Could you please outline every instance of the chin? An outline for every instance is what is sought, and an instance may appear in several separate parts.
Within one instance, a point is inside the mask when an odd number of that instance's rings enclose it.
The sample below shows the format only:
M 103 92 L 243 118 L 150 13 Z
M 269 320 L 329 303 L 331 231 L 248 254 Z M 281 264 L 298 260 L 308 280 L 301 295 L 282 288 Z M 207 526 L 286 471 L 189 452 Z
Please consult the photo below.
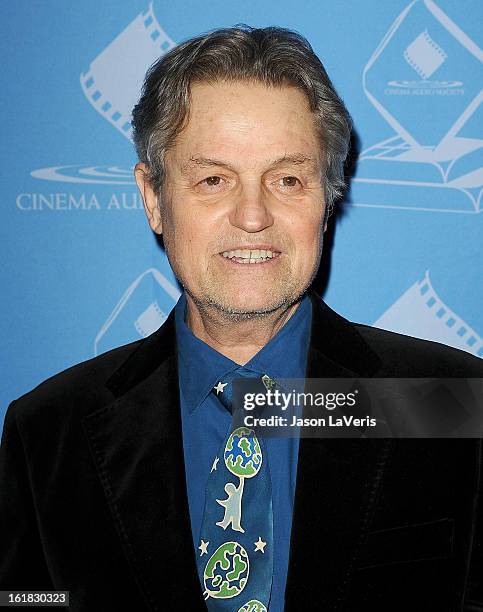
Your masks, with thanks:
M 252 318 L 258 316 L 262 316 L 266 314 L 282 308 L 287 308 L 298 299 L 298 295 L 294 297 L 283 294 L 276 295 L 273 292 L 268 295 L 255 291 L 245 291 L 242 295 L 232 296 L 225 294 L 216 298 L 214 296 L 208 300 L 209 304 L 218 310 L 230 316 L 237 318 Z

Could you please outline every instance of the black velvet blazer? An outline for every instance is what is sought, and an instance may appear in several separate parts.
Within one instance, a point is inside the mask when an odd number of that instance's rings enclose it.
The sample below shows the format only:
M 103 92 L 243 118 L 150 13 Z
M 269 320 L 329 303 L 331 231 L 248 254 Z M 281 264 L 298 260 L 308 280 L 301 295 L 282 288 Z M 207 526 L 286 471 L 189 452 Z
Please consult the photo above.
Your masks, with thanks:
M 47 590 L 70 590 L 70 609 L 78 611 L 206 611 L 198 579 L 188 509 L 180 416 L 174 320 L 172 314 L 162 327 L 149 337 L 114 350 L 58 374 L 10 405 L 5 421 L 0 460 L 0 589 Z M 301 439 L 285 606 L 286 612 L 328 611 L 374 612 L 483 611 L 483 495 L 482 444 L 480 439 L 329 439 Z M 346 321 L 312 293 L 314 312 L 308 360 L 308 377 L 483 377 L 483 362 L 461 351 Z

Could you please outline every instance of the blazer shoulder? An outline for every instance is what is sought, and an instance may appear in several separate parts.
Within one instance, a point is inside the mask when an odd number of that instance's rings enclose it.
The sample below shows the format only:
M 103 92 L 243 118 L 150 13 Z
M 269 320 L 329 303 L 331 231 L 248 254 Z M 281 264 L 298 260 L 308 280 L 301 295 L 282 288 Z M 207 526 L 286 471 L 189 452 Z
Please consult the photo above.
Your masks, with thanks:
M 413 376 L 426 377 L 483 377 L 483 360 L 466 352 L 434 341 L 424 340 L 405 335 L 358 323 L 353 323 L 355 329 L 370 347 L 379 357 L 383 365 L 383 376 L 394 376 L 409 377 Z
M 50 414 L 61 412 L 68 415 L 74 407 L 81 413 L 90 412 L 99 406 L 113 400 L 113 395 L 107 387 L 106 383 L 110 377 L 139 347 L 147 339 L 141 339 L 119 347 L 70 367 L 50 377 L 31 390 L 12 402 L 9 409 L 14 410 L 16 417 L 19 422 L 40 416 L 44 416 L 47 409 Z

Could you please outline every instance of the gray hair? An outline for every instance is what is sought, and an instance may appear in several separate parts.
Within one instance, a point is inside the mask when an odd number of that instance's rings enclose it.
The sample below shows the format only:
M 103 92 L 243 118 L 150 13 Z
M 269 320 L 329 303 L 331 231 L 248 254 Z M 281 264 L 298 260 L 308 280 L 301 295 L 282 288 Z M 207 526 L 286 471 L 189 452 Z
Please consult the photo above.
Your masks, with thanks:
M 342 196 L 345 188 L 344 167 L 350 144 L 351 120 L 343 102 L 337 94 L 321 62 L 306 39 L 296 32 L 278 27 L 256 28 L 242 25 L 231 28 L 219 29 L 183 42 L 156 61 L 147 72 L 141 96 L 133 111 L 133 137 L 139 159 L 149 166 L 149 178 L 156 193 L 161 193 L 165 177 L 165 155 L 186 123 L 190 106 L 190 85 L 195 82 L 244 81 L 258 82 L 270 86 L 295 86 L 306 94 L 317 127 L 322 149 L 325 154 L 324 187 L 328 210 L 332 209 L 334 202 Z

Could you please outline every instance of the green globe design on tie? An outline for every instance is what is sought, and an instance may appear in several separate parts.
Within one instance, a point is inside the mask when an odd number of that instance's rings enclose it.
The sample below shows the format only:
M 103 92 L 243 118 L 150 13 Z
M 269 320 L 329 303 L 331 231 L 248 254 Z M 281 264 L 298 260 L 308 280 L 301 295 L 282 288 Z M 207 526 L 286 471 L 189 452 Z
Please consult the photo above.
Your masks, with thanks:
M 245 427 L 239 427 L 233 431 L 229 437 L 225 447 L 224 459 L 227 469 L 236 476 L 243 478 L 251 478 L 257 474 L 262 464 L 262 455 L 260 445 L 253 430 Z
M 264 605 L 264 604 L 257 600 L 251 600 L 245 604 L 240 608 L 239 608 L 238 612 L 267 612 L 267 608 Z
M 248 579 L 249 571 L 249 564 L 248 555 L 245 549 L 241 545 L 236 542 L 226 542 L 219 547 L 208 561 L 204 571 L 205 591 L 204 595 L 210 597 L 223 599 L 234 597 L 242 592 Z
M 241 426 L 229 431 L 214 461 L 206 486 L 205 506 L 200 536 L 201 540 L 197 557 L 198 570 L 203 587 L 203 595 L 209 611 L 252 612 L 267 612 L 270 597 L 273 569 L 273 516 L 270 472 L 262 441 L 251 428 Z M 261 384 L 260 374 L 240 367 L 215 387 L 217 397 L 228 410 L 232 411 L 232 379 L 241 377 L 258 378 Z

